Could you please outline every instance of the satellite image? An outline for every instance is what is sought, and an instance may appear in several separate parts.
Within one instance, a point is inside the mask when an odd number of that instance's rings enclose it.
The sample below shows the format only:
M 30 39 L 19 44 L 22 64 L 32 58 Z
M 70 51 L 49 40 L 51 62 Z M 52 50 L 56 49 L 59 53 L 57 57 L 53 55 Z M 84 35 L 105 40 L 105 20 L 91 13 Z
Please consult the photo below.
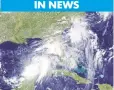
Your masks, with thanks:
M 38 12 L 40 13 L 32 12 L 14 12 L 0 12 L 0 90 L 113 90 L 113 32 L 113 13 L 111 12 L 53 12 Z

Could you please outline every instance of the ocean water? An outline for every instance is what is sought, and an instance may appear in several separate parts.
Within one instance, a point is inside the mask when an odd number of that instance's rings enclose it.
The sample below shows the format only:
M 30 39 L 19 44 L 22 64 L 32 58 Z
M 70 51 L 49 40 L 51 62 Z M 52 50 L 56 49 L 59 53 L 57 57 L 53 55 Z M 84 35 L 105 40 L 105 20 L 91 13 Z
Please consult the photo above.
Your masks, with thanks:
M 19 44 L 9 41 L 4 42 L 0 44 L 0 88 L 3 90 L 10 90 L 17 87 L 25 80 L 30 80 L 36 78 L 37 78 L 34 85 L 34 89 L 37 90 L 89 90 L 93 88 L 96 90 L 99 90 L 97 85 L 100 84 L 108 84 L 113 85 L 113 31 L 113 17 L 112 13 L 87 12 L 85 16 L 80 18 L 71 17 L 71 25 L 68 29 L 67 27 L 63 32 L 55 32 L 54 35 L 44 38 L 28 38 L 26 43 L 20 44 Z M 75 73 L 81 77 L 85 78 L 91 82 L 90 84 L 78 84 L 78 81 L 75 80 L 71 77 L 62 75 L 63 71 L 62 70 L 66 70 Z M 61 70 L 61 74 L 59 75 L 50 75 L 53 71 L 57 71 L 55 70 Z

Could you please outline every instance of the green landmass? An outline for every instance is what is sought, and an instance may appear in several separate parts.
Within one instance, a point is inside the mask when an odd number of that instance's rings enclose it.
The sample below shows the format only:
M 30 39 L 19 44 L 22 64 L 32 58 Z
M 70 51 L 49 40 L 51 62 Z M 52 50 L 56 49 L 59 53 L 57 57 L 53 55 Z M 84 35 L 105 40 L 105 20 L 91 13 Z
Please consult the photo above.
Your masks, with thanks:
M 90 81 L 86 79 L 81 77 L 75 73 L 70 71 L 64 70 L 55 70 L 49 73 L 48 74 L 47 76 L 53 75 L 54 76 L 59 76 L 63 75 L 64 76 L 68 76 L 74 79 L 74 81 L 75 79 L 77 83 L 80 84 L 87 84 L 92 83 Z M 19 87 L 20 88 L 13 89 L 16 90 L 34 90 L 34 86 L 36 81 L 36 79 L 31 79 L 33 80 L 26 80 L 23 82 L 22 83 Z M 99 89 L 102 90 L 113 90 L 113 87 L 111 85 L 105 84 L 98 84 Z
M 113 87 L 111 85 L 107 84 L 99 84 L 98 86 L 100 90 L 113 90 Z
M 0 13 L 0 43 L 4 42 L 5 41 L 12 41 L 18 43 L 22 43 L 26 41 L 26 38 L 41 38 L 49 34 L 49 35 L 54 33 L 57 30 L 63 30 L 68 27 L 69 27 L 71 23 L 70 22 L 71 16 L 76 17 L 80 16 L 78 17 L 84 16 L 84 13 L 79 13 L 74 12 L 70 13 L 66 12 L 51 12 L 36 13 L 32 12 L 22 13 L 13 13 L 9 12 L 11 13 Z M 57 75 L 61 75 L 62 72 L 64 76 L 69 76 L 71 77 L 79 83 L 86 83 L 84 84 L 90 83 L 90 81 L 77 75 L 78 74 L 69 71 L 63 70 L 57 70 L 55 71 L 50 74 L 50 75 L 55 73 L 56 72 Z M 36 79 L 31 79 L 33 80 L 27 80 L 23 81 L 19 88 L 13 89 L 16 90 L 34 90 L 34 86 Z M 100 84 L 98 85 L 100 90 L 113 90 L 113 87 L 107 84 Z
M 26 38 L 38 38 L 38 37 L 40 38 L 48 34 L 53 33 L 57 30 L 63 30 L 68 27 L 69 27 L 70 23 L 71 16 L 76 16 L 76 17 L 80 16 L 79 17 L 84 15 L 84 13 L 81 13 L 77 12 L 79 13 L 74 12 L 70 13 L 66 12 L 29 12 L 23 13 L 25 12 L 13 13 L 9 12 L 11 13 L 6 12 L 8 13 L 0 13 L 0 43 L 6 41 L 12 41 L 17 43 L 21 43 L 25 42 Z
M 66 70 L 55 70 L 55 72 L 54 70 L 52 74 L 54 74 L 58 76 L 58 75 L 62 75 L 71 77 L 72 78 L 79 84 L 87 84 L 92 83 L 90 81 L 82 77 L 81 77 L 74 72 L 73 72 Z
M 80 76 L 73 72 L 65 70 L 55 70 L 51 72 L 49 72 L 47 76 L 56 75 L 56 76 L 61 75 L 68 76 L 74 79 L 74 81 L 75 79 L 77 83 L 78 82 L 80 84 L 86 84 L 90 83 L 90 81 L 85 79 L 85 78 L 80 77 Z M 34 90 L 34 85 L 36 81 L 36 79 L 31 79 L 33 80 L 26 80 L 23 82 L 22 83 L 19 87 L 19 88 L 14 89 L 17 90 Z
M 32 79 L 30 80 L 24 80 L 20 86 L 17 88 L 12 90 L 34 90 L 35 83 L 36 79 Z

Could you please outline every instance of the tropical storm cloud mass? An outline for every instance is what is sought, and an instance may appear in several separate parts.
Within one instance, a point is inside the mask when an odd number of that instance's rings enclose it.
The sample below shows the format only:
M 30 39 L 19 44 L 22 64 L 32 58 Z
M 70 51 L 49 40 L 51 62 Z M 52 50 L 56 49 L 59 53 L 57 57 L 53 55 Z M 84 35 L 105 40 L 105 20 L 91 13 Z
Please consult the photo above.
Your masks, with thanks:
M 95 12 L 71 13 L 63 12 L 65 13 L 60 12 L 56 13 L 52 12 L 53 13 L 14 13 L 8 12 L 6 13 L 0 13 L 0 71 L 0 90 L 112 90 L 113 88 L 113 13 L 103 12 Z

